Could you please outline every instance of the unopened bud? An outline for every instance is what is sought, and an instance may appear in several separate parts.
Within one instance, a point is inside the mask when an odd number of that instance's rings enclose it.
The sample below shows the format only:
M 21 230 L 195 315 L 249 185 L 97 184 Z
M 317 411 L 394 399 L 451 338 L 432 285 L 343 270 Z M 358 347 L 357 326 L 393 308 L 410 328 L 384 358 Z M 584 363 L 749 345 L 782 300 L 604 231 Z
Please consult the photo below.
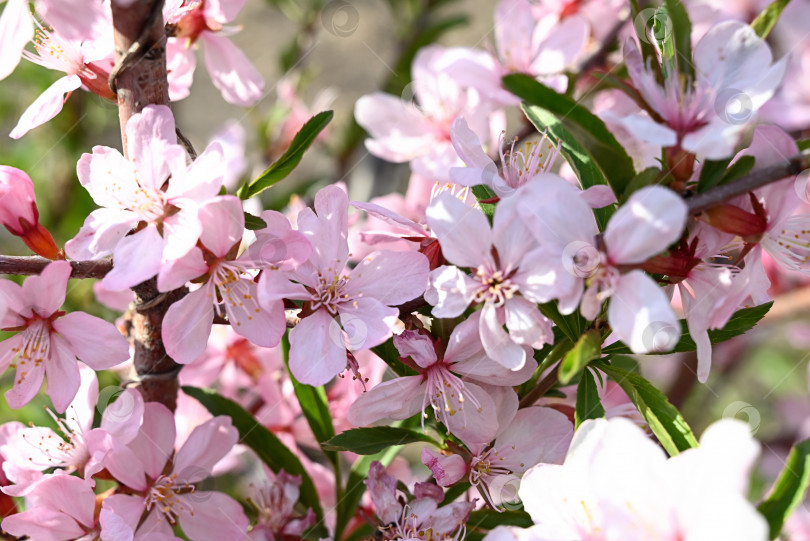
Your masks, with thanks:
M 57 259 L 63 256 L 49 231 L 38 222 L 38 213 L 32 180 L 25 172 L 11 166 L 0 166 L 0 222 L 13 234 L 22 238 L 28 247 L 36 253 L 49 259 Z
M 741 237 L 746 240 L 755 241 L 765 232 L 767 225 L 767 220 L 761 215 L 750 212 L 729 203 L 725 203 L 707 210 L 702 214 L 701 218 L 707 223 L 713 227 L 722 231 Z

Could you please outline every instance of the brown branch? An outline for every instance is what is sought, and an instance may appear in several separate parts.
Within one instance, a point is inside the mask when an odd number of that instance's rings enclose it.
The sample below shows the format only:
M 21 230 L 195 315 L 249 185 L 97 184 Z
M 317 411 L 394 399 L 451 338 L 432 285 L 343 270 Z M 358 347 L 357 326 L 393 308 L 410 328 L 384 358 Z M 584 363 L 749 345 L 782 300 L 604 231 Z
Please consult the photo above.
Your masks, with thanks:
M 111 87 L 116 91 L 117 96 L 124 154 L 127 154 L 126 125 L 131 116 L 138 113 L 149 104 L 165 105 L 169 103 L 165 44 L 166 36 L 162 15 L 163 0 L 136 0 L 126 7 L 112 1 L 112 9 L 116 54 L 116 66 L 111 75 Z M 139 389 L 145 400 L 160 402 L 174 411 L 178 389 L 177 373 L 180 367 L 167 355 L 162 339 L 162 323 L 169 306 L 187 293 L 185 287 L 164 294 L 158 291 L 155 277 L 133 288 L 136 299 L 131 321 L 130 339 L 134 349 L 134 365 L 140 381 Z
M 611 30 L 602 41 L 600 48 L 592 54 L 581 63 L 576 71 L 584 74 L 591 70 L 604 65 L 607 57 L 625 25 L 630 18 L 626 17 L 617 22 Z
M 0 274 L 15 275 L 39 275 L 46 266 L 53 261 L 37 256 L 6 256 L 0 255 Z M 69 261 L 73 269 L 71 277 L 76 279 L 93 278 L 103 278 L 112 268 L 112 259 L 102 259 L 94 261 Z
M 691 196 L 685 199 L 691 213 L 695 214 L 709 209 L 717 205 L 761 187 L 788 177 L 797 175 L 810 166 L 810 154 L 804 152 L 794 156 L 783 163 L 762 168 L 727 184 L 723 184 L 699 194 Z

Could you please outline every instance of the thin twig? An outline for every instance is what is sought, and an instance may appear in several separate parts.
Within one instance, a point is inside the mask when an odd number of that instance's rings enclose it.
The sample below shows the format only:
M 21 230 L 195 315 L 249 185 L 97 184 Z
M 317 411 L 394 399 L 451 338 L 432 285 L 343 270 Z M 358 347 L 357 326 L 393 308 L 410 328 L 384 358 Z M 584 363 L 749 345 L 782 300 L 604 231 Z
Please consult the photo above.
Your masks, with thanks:
M 687 197 L 685 201 L 691 213 L 695 214 L 711 208 L 739 196 L 766 185 L 788 177 L 795 176 L 810 166 L 810 154 L 806 151 L 792 157 L 783 163 L 762 168 L 727 184 L 721 185 L 699 194 Z
M 0 274 L 29 276 L 27 275 L 39 275 L 46 266 L 53 261 L 37 256 L 8 256 L 0 255 Z M 101 259 L 92 261 L 69 261 L 73 269 L 71 278 L 83 279 L 84 278 L 103 278 L 106 274 L 112 270 L 112 259 Z

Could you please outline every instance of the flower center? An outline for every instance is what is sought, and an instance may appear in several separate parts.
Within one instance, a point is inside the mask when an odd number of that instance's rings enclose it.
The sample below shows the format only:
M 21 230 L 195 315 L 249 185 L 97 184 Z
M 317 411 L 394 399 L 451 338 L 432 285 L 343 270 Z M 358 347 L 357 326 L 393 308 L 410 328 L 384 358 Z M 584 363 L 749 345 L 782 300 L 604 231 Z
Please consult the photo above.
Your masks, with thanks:
M 552 167 L 558 155 L 559 151 L 545 133 L 540 141 L 526 142 L 523 150 L 514 150 L 519 138 L 514 138 L 508 150 L 504 150 L 504 132 L 499 138 L 501 162 L 503 165 L 501 174 L 507 185 L 515 189 L 523 185 L 536 175 L 547 171 Z
M 518 292 L 519 288 L 516 284 L 512 283 L 509 277 L 513 272 L 494 269 L 489 265 L 485 264 L 478 267 L 476 271 L 475 277 L 481 284 L 479 289 L 475 294 L 474 301 L 478 303 L 490 302 L 499 307 L 503 305 L 507 299 L 511 298 Z
M 464 407 L 467 400 L 476 408 L 480 410 L 481 406 L 478 400 L 466 390 L 464 383 L 459 377 L 451 373 L 446 364 L 442 362 L 437 362 L 429 367 L 425 374 L 427 386 L 422 408 L 423 413 L 428 403 L 433 407 L 436 417 L 447 427 L 449 418 L 459 413 L 464 414 Z M 424 414 L 423 421 L 424 426 Z
M 194 515 L 193 508 L 183 499 L 178 496 L 195 492 L 196 486 L 187 483 L 178 485 L 176 484 L 178 475 L 173 473 L 168 476 L 160 476 L 149 491 L 146 497 L 145 504 L 148 512 L 154 507 L 168 520 L 170 524 L 175 524 L 180 514 L 185 512 L 192 516 Z
M 314 311 L 321 307 L 326 309 L 333 316 L 337 314 L 337 307 L 340 303 L 345 302 L 349 299 L 349 294 L 344 292 L 348 281 L 348 277 L 342 277 L 336 274 L 331 281 L 326 278 L 319 271 L 318 276 L 318 287 L 313 296 L 313 301 L 310 309 Z
M 238 327 L 242 325 L 242 321 L 253 319 L 253 314 L 259 313 L 260 309 L 257 301 L 252 294 L 249 284 L 253 281 L 246 273 L 246 269 L 232 262 L 220 261 L 213 266 L 212 277 L 218 295 L 226 305 L 228 315 L 231 325 Z

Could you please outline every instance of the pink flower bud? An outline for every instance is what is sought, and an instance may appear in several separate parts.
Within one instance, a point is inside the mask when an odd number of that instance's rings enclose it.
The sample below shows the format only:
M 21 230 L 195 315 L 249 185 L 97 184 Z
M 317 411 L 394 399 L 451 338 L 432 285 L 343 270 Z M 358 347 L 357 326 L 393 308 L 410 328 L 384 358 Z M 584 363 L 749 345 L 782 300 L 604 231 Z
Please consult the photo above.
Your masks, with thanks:
M 467 466 L 464 460 L 461 456 L 453 454 L 448 456 L 437 452 L 425 446 L 422 451 L 421 456 L 422 461 L 432 472 L 439 486 L 450 486 L 461 480 L 467 472 Z
M 38 223 L 38 211 L 35 198 L 33 182 L 25 172 L 10 166 L 0 166 L 0 222 L 13 234 L 22 238 L 28 247 L 37 254 L 52 260 L 64 257 L 61 253 L 50 232 L 44 227 Z
M 0 221 L 12 234 L 21 236 L 34 227 L 38 221 L 38 212 L 35 199 L 33 182 L 25 172 L 10 166 L 0 166 Z

